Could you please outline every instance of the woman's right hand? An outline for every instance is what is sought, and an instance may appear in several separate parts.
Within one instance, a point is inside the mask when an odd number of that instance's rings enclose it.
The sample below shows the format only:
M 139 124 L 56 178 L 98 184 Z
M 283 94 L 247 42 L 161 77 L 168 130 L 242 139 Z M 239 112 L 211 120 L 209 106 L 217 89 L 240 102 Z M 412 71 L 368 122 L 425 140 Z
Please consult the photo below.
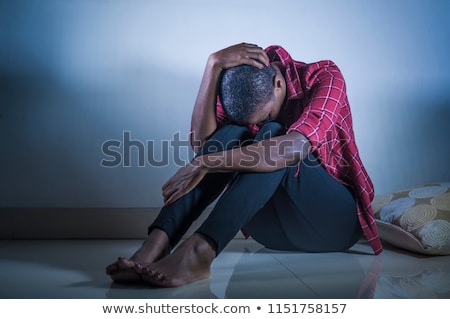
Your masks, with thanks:
M 269 59 L 265 51 L 260 47 L 254 44 L 241 43 L 221 50 L 210 55 L 209 59 L 214 65 L 219 67 L 223 70 L 228 69 L 232 67 L 244 64 L 250 65 L 258 68 L 262 69 L 270 63 Z

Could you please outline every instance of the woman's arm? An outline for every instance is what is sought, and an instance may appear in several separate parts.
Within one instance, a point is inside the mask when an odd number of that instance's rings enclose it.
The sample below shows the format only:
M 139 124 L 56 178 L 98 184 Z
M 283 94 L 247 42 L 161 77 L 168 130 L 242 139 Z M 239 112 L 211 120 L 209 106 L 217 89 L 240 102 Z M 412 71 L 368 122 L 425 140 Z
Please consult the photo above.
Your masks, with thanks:
M 194 152 L 198 153 L 200 150 L 203 144 L 217 128 L 216 117 L 216 110 L 217 86 L 219 79 L 222 70 L 210 55 L 207 62 L 193 111 L 191 121 L 191 142 Z
M 201 166 L 200 168 L 206 169 L 208 173 L 213 172 L 226 172 L 230 171 L 245 172 L 269 172 L 293 165 L 304 159 L 309 152 L 310 144 L 307 138 L 299 132 L 291 132 L 290 134 L 279 136 L 248 145 L 244 147 L 231 149 L 231 150 L 198 156 L 192 164 Z
M 181 168 L 177 172 L 163 187 L 164 204 L 168 205 L 193 189 L 203 178 L 208 172 L 225 172 L 229 171 L 252 172 L 271 172 L 297 163 L 306 157 L 310 148 L 310 144 L 307 138 L 300 133 L 295 131 L 285 135 L 279 136 L 240 148 L 231 149 L 231 150 L 203 155 L 197 157 L 186 166 Z
M 191 141 L 195 152 L 198 152 L 205 141 L 213 134 L 217 127 L 216 116 L 216 107 L 217 89 L 220 77 L 223 70 L 242 64 L 247 64 L 262 68 L 269 63 L 269 59 L 263 49 L 253 44 L 242 43 L 224 49 L 210 55 L 206 65 L 197 97 L 194 107 L 191 120 Z

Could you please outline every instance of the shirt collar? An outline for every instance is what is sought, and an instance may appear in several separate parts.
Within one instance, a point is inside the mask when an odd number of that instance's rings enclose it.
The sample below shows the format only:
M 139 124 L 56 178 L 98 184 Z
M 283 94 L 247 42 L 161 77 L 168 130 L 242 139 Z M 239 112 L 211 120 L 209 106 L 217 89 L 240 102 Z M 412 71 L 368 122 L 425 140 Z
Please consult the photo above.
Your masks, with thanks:
M 287 88 L 286 97 L 287 100 L 299 99 L 303 96 L 303 92 L 299 72 L 296 65 L 301 66 L 305 64 L 300 62 L 293 60 L 289 53 L 282 47 L 277 45 L 273 45 L 265 49 L 266 52 L 269 58 L 270 62 L 281 62 L 284 68 L 285 74 L 284 73 Z

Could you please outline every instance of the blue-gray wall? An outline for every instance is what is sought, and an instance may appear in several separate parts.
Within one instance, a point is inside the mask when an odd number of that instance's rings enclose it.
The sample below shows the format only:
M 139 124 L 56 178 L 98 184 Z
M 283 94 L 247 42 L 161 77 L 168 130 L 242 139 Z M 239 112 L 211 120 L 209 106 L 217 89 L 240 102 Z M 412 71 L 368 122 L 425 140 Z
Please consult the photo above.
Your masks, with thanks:
M 346 79 L 356 135 L 362 157 L 379 194 L 422 182 L 450 180 L 450 124 L 450 2 L 423 0 L 334 1 L 276 0 L 243 1 L 179 0 L 152 1 L 134 0 L 40 0 L 0 0 L 0 207 L 153 207 L 162 205 L 160 186 L 190 154 L 185 146 L 192 108 L 206 59 L 210 53 L 229 45 L 243 41 L 256 43 L 264 47 L 273 44 L 282 44 L 296 59 L 308 62 L 331 58 L 339 65 Z M 124 155 L 124 142 L 130 152 L 129 168 L 123 158 L 117 167 L 102 167 L 100 163 L 113 166 L 119 152 Z M 179 157 L 169 146 L 169 153 L 160 150 L 179 137 Z M 169 158 L 167 165 L 150 166 L 145 150 L 155 162 Z M 144 167 L 139 167 L 139 154 L 144 162 Z

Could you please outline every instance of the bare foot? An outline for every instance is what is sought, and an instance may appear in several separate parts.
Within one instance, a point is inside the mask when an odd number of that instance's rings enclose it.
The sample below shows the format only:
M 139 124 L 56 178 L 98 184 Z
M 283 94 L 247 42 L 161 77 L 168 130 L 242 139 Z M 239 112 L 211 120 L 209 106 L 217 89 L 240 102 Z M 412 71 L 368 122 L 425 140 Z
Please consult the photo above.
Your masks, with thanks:
M 175 287 L 180 286 L 209 277 L 210 275 L 210 267 L 212 262 L 216 256 L 216 252 L 213 244 L 202 235 L 195 233 L 186 240 L 170 254 L 156 262 L 152 263 L 145 267 L 137 267 L 136 270 L 141 275 L 142 279 L 151 284 L 163 287 Z
M 118 257 L 117 261 L 107 266 L 106 273 L 111 277 L 114 282 L 121 283 L 130 283 L 137 282 L 141 280 L 140 275 L 134 271 L 135 261 L 131 259 L 127 259 L 123 257 Z
M 170 244 L 167 236 L 165 232 L 159 229 L 154 229 L 149 235 L 140 248 L 129 258 L 119 257 L 116 262 L 111 264 L 106 267 L 106 273 L 111 277 L 114 282 L 123 283 L 130 283 L 142 281 L 140 274 L 136 272 L 135 268 L 139 265 L 140 267 L 148 265 L 164 257 L 170 253 Z

